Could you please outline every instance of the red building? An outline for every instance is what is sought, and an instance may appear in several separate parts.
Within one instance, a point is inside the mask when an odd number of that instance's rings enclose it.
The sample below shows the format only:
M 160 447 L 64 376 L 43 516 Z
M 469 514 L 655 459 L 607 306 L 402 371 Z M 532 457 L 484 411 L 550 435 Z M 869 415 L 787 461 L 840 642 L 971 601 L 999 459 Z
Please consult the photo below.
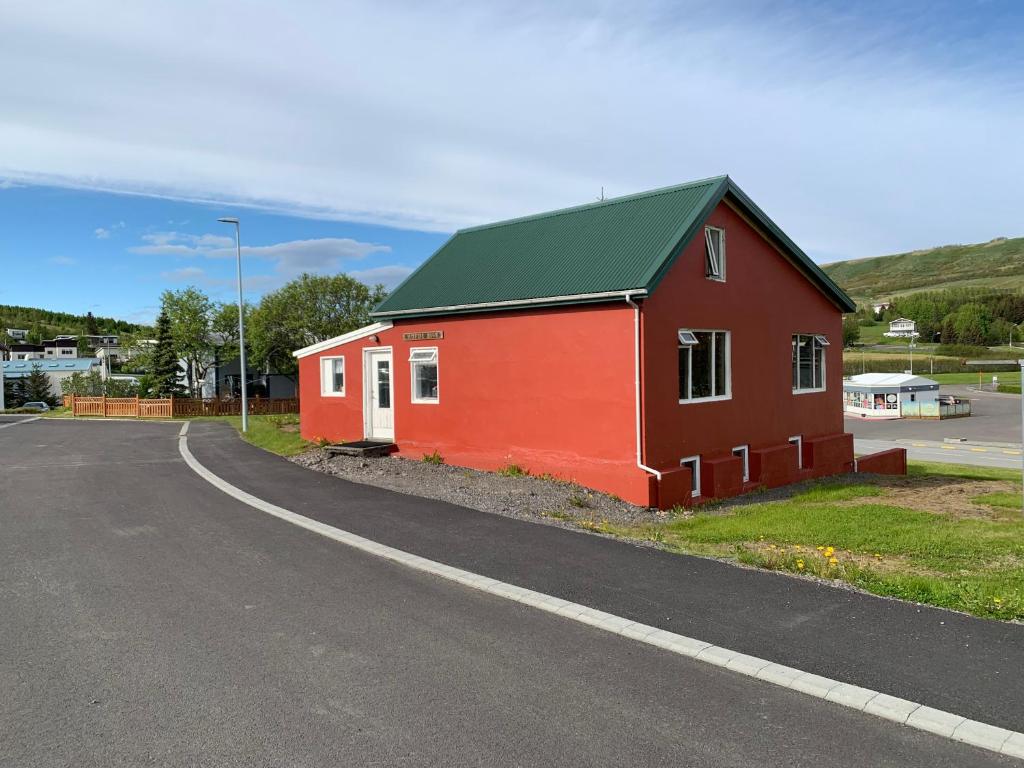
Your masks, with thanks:
M 299 350 L 302 436 L 333 441 L 377 440 L 413 460 L 437 451 L 447 463 L 489 470 L 514 464 L 535 474 L 545 473 L 617 495 L 636 504 L 666 507 L 853 469 L 852 436 L 843 432 L 841 322 L 854 303 L 726 176 L 459 231 L 376 309 L 374 325 Z

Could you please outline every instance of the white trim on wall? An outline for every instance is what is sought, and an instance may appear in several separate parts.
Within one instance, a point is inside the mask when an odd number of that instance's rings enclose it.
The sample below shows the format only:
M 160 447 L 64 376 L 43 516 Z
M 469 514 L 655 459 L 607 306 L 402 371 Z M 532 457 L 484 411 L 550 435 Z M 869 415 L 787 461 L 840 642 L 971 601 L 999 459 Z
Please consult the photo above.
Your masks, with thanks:
M 375 323 L 353 331 L 308 346 L 292 352 L 294 357 L 301 358 L 315 354 L 349 342 L 361 339 L 390 329 L 394 325 L 389 320 Z
M 320 358 L 320 373 L 321 397 L 344 397 L 346 392 L 347 378 L 348 374 L 344 355 L 338 356 L 326 356 Z M 333 386 L 334 368 L 333 363 L 338 360 L 342 360 L 342 386 L 341 390 L 334 390 Z M 327 363 L 331 363 L 329 372 Z
M 410 370 L 411 403 L 416 404 L 426 404 L 430 405 L 439 404 L 440 395 L 439 354 L 438 347 L 411 347 L 409 360 Z M 422 398 L 417 395 L 416 368 L 422 365 L 433 365 L 437 373 L 437 396 L 433 398 Z
M 732 447 L 732 454 L 741 457 L 743 464 L 742 478 L 744 483 L 749 482 L 750 478 L 749 449 L 748 443 L 743 445 Z
M 701 496 L 701 458 L 698 454 L 693 456 L 685 457 L 680 460 L 680 466 L 684 466 L 690 463 L 694 465 L 692 470 L 691 485 L 691 496 L 695 498 Z

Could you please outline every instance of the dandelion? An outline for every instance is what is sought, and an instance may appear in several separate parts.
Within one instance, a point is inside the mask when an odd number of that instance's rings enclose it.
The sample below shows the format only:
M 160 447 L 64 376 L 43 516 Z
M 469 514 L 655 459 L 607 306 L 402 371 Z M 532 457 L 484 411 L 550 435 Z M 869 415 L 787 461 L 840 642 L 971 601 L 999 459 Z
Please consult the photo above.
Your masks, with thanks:
M 1002 599 L 998 597 L 993 597 L 993 602 L 998 605 L 1002 603 Z
M 874 553 L 874 557 L 879 560 L 882 559 L 882 555 L 879 553 Z
M 800 559 L 796 559 L 796 566 L 798 570 L 802 570 L 806 567 L 805 566 L 804 560 Z
M 832 557 L 834 553 L 834 548 L 831 546 L 827 546 L 824 551 L 824 555 L 827 559 Z
M 823 551 L 825 549 L 824 546 L 817 546 L 817 548 L 815 548 L 819 551 Z
M 838 560 L 837 558 L 833 556 L 828 561 L 828 562 L 830 566 L 834 566 L 838 564 Z

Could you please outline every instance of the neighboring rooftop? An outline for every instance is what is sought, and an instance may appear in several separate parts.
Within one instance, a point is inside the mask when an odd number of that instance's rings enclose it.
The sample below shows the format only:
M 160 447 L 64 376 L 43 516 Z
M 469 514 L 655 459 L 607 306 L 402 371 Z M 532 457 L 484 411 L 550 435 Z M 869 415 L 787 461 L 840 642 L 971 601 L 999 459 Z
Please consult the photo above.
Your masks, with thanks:
M 860 386 L 866 386 L 875 388 L 916 387 L 938 386 L 938 382 L 932 379 L 909 374 L 893 373 L 866 373 L 850 376 L 848 383 Z
M 65 360 L 55 360 L 51 359 L 35 360 L 3 361 L 2 366 L 5 376 L 13 378 L 31 373 L 33 367 L 39 367 L 44 373 L 67 372 L 86 372 L 92 368 L 100 365 L 100 360 L 95 358 L 77 358 Z
M 755 220 L 798 269 L 845 311 L 854 311 L 852 302 L 726 175 L 619 198 L 460 230 L 383 301 L 372 314 L 382 319 L 530 306 L 579 303 L 612 299 L 629 293 L 640 297 L 652 291 L 716 205 L 726 196 Z

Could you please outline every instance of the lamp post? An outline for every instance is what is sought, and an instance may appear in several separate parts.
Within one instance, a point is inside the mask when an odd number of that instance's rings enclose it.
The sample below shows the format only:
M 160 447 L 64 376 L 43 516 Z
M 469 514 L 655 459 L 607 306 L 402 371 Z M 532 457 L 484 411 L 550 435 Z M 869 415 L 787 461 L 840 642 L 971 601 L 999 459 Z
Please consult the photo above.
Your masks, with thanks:
M 232 217 L 218 218 L 219 222 L 234 225 L 236 232 L 237 287 L 238 291 L 238 302 L 239 352 L 241 391 L 241 428 L 243 433 L 247 432 L 248 426 L 247 371 L 244 332 L 244 311 L 242 281 L 242 271 L 240 249 L 240 223 L 238 218 Z

